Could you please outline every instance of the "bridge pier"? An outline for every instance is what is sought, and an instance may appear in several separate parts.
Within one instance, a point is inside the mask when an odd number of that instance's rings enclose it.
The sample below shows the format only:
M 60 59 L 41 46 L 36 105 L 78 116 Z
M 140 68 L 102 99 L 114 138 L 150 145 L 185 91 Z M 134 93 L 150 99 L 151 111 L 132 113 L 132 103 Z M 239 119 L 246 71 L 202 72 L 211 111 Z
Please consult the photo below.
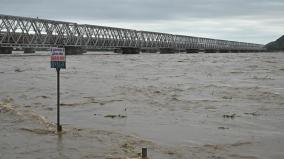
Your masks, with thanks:
M 122 53 L 122 50 L 120 48 L 116 48 L 112 51 L 115 53 Z
M 174 48 L 160 48 L 160 54 L 174 54 L 176 51 Z
M 241 51 L 239 50 L 232 50 L 229 52 L 235 53 L 239 53 Z
M 199 49 L 186 49 L 186 53 L 199 53 Z
M 114 49 L 114 53 L 129 54 L 139 54 L 140 52 L 140 48 L 128 47 L 124 47 L 122 48 L 116 48 Z
M 150 49 L 146 48 L 148 49 L 141 49 L 141 52 L 144 53 L 157 53 L 158 51 L 158 49 Z
M 186 50 L 184 49 L 183 49 L 176 50 L 180 53 L 186 53 Z
M 140 52 L 140 48 L 130 47 L 121 47 L 123 48 L 118 48 L 114 50 L 114 52 L 124 54 L 139 54 Z
M 227 50 L 219 50 L 219 53 L 229 53 L 231 51 Z
M 0 47 L 0 54 L 12 54 L 13 48 L 11 47 Z
M 35 49 L 33 48 L 24 48 L 24 53 L 35 53 Z
M 65 54 L 68 55 L 80 55 L 87 52 L 85 51 L 87 50 L 82 49 L 82 47 L 72 46 L 65 46 Z
M 208 53 L 216 53 L 218 51 L 214 49 L 207 49 L 203 52 Z

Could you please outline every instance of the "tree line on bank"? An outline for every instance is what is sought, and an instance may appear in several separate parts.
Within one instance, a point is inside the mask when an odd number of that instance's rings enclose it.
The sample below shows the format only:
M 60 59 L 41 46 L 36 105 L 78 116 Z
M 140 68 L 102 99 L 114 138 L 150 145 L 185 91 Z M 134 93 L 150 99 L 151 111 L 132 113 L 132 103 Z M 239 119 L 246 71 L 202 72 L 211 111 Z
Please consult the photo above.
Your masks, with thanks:
M 275 41 L 271 42 L 266 45 L 266 49 L 269 51 L 274 51 L 272 52 L 279 51 L 284 51 L 284 35 Z

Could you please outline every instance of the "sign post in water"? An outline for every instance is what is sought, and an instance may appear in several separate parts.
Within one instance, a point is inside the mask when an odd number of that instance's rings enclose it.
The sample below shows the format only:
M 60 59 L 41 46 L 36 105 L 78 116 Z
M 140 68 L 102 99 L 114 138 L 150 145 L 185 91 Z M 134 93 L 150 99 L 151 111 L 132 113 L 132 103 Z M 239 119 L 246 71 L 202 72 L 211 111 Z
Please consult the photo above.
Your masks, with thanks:
M 56 68 L 57 74 L 57 131 L 60 132 L 62 131 L 62 126 L 60 124 L 60 70 L 61 68 L 64 69 L 66 68 L 66 62 L 65 53 L 65 49 L 63 48 L 52 48 L 50 49 L 51 55 L 51 68 Z

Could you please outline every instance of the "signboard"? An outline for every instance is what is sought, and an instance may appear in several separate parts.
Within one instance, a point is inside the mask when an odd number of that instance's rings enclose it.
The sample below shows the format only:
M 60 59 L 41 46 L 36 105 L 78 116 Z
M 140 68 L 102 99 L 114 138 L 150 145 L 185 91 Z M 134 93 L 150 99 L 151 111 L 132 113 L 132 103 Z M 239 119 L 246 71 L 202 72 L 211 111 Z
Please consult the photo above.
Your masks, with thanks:
M 52 48 L 50 49 L 51 55 L 51 68 L 64 69 L 66 68 L 66 63 L 65 52 L 65 48 Z

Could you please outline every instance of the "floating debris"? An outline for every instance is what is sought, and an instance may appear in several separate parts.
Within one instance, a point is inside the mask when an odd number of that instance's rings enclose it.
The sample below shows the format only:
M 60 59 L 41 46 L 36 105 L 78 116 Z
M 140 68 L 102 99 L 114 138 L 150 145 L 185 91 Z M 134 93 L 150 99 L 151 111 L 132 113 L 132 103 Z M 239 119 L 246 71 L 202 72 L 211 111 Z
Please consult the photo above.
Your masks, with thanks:
M 134 153 L 134 146 L 128 143 L 124 143 L 126 144 L 121 145 L 121 148 L 123 148 L 123 151 L 127 153 Z
M 159 90 L 153 92 L 156 94 L 160 94 L 161 92 L 162 91 L 157 91 Z
M 19 129 L 25 131 L 30 132 L 41 135 L 51 134 L 55 134 L 55 131 L 53 130 L 39 129 L 33 129 L 25 128 L 21 128 Z
M 106 115 L 103 117 L 108 118 L 114 118 L 118 116 L 116 115 Z
M 60 103 L 60 106 L 64 106 L 69 107 L 67 106 L 73 107 L 71 106 L 81 105 L 78 103 Z
M 116 115 L 111 114 L 103 116 L 106 118 L 126 118 L 127 116 L 119 114 L 120 115 Z
M 224 96 L 221 98 L 226 99 L 232 99 L 232 96 Z
M 45 99 L 49 98 L 49 97 L 44 95 L 42 96 L 38 96 Z
M 218 129 L 225 130 L 230 128 L 224 127 L 218 127 Z
M 236 116 L 235 112 L 234 114 L 225 114 L 224 113 L 223 118 L 229 118 L 234 119 Z
M 245 113 L 243 114 L 255 116 L 257 116 L 261 115 L 256 112 L 251 112 L 253 113 Z
M 24 70 L 19 69 L 21 68 L 17 68 L 13 71 L 18 72 L 23 72 Z
M 45 108 L 45 110 L 52 111 L 55 109 L 51 107 L 47 107 L 49 108 Z

